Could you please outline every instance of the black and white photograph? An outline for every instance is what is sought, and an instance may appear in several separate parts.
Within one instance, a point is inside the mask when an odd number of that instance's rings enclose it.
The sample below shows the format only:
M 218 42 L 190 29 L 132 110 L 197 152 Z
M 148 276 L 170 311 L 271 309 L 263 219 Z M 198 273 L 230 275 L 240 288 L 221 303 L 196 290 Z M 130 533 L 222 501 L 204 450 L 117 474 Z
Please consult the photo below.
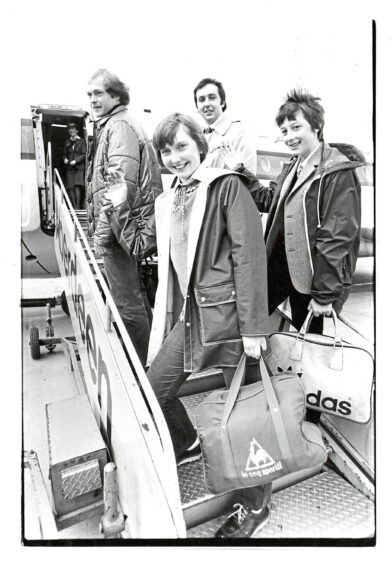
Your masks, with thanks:
M 374 9 L 351 2 L 271 1 L 131 1 L 55 3 L 39 0 L 33 3 L 17 2 L 5 11 L 9 27 L 2 51 L 15 49 L 15 58 L 7 63 L 20 84 L 5 125 L 11 124 L 16 142 L 15 173 L 11 164 L 12 193 L 18 193 L 15 213 L 8 208 L 4 241 L 13 241 L 6 269 L 13 281 L 7 301 L 14 302 L 3 354 L 13 356 L 15 397 L 12 448 L 16 453 L 13 479 L 20 494 L 7 494 L 7 504 L 15 508 L 14 536 L 18 547 L 112 547 L 192 549 L 203 559 L 203 550 L 274 549 L 274 559 L 283 550 L 302 551 L 350 547 L 371 556 L 382 521 L 377 506 L 382 495 L 376 476 L 380 431 L 389 425 L 379 417 L 376 375 L 389 376 L 379 356 L 377 318 L 385 316 L 387 304 L 376 283 L 383 262 L 378 250 L 380 235 L 375 189 L 383 190 L 377 171 L 379 145 L 376 119 L 390 108 L 378 102 L 378 80 L 383 71 L 386 20 Z

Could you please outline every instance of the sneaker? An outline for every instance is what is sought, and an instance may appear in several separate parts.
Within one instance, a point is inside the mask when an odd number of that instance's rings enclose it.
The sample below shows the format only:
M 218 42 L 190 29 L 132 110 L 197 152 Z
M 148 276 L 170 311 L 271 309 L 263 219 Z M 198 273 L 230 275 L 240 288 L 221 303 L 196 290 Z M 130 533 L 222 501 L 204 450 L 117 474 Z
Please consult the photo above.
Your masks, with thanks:
M 199 442 L 193 449 L 184 451 L 184 452 L 177 456 L 176 459 L 177 466 L 181 466 L 181 465 L 192 462 L 199 459 L 202 456 L 200 444 Z
M 248 509 L 240 503 L 236 503 L 233 507 L 236 509 L 227 519 L 223 525 L 216 531 L 215 538 L 252 538 L 264 527 L 268 520 L 270 512 L 267 505 L 260 513 L 256 513 L 253 511 Z

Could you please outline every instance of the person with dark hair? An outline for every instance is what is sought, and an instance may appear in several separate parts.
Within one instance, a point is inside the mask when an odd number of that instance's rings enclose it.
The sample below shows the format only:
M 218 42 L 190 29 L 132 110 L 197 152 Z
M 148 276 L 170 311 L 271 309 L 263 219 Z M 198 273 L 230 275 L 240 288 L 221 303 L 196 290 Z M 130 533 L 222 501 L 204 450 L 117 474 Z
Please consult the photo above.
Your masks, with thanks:
M 87 92 L 94 120 L 93 140 L 89 153 L 89 164 L 87 178 L 87 214 L 89 235 L 93 236 L 96 253 L 102 257 L 108 282 L 113 298 L 141 362 L 145 367 L 150 329 L 149 314 L 149 305 L 143 284 L 139 277 L 138 264 L 131 252 L 134 241 L 129 239 L 135 232 L 127 228 L 136 216 L 141 216 L 145 219 L 153 214 L 155 198 L 162 192 L 161 174 L 151 142 L 140 125 L 129 114 L 126 105 L 129 101 L 128 88 L 113 73 L 101 68 L 88 81 Z M 125 189 L 115 202 L 113 193 L 108 193 L 108 179 L 116 175 L 125 180 Z M 106 212 L 108 198 L 114 208 L 116 230 Z
M 309 311 L 314 314 L 309 331 L 321 334 L 323 330 L 323 315 L 330 316 L 333 308 L 338 314 L 349 294 L 359 249 L 361 212 L 360 207 L 360 184 L 354 168 L 362 165 L 360 160 L 350 159 L 324 141 L 324 110 L 320 103 L 320 99 L 299 88 L 289 93 L 278 111 L 276 122 L 280 128 L 283 140 L 293 156 L 289 164 L 284 166 L 279 178 L 267 220 L 265 235 L 268 261 L 268 289 L 270 314 L 288 296 L 290 304 L 293 324 L 299 331 Z
M 209 147 L 209 153 L 206 158 L 206 167 L 228 168 L 235 171 L 242 172 L 246 169 L 256 175 L 257 157 L 255 140 L 249 130 L 241 120 L 231 118 L 227 111 L 226 94 L 221 82 L 211 78 L 203 78 L 196 86 L 193 91 L 195 104 L 199 113 L 206 122 L 206 126 L 204 130 Z
M 191 373 L 214 367 L 222 368 L 226 386 L 230 384 L 242 354 L 258 359 L 262 348 L 266 348 L 265 335 L 268 331 L 266 261 L 262 227 L 258 211 L 250 195 L 246 177 L 227 170 L 208 168 L 205 164 L 208 147 L 199 125 L 190 117 L 177 113 L 169 116 L 159 123 L 154 133 L 153 144 L 161 166 L 165 166 L 177 179 L 175 186 L 158 197 L 155 206 L 159 268 L 159 278 L 147 364 L 149 368 L 147 375 L 165 416 L 171 436 L 178 466 L 202 456 L 197 433 L 182 403 L 177 397 L 177 392 Z M 216 533 L 216 537 L 229 538 L 253 537 L 265 524 L 269 516 L 268 506 L 271 496 L 271 483 L 264 486 L 243 489 L 238 492 L 236 509 Z M 259 375 L 247 371 L 248 382 Z
M 81 209 L 81 197 L 85 184 L 85 165 L 87 148 L 85 140 L 79 137 L 76 123 L 73 122 L 68 124 L 68 129 L 70 137 L 66 140 L 63 149 L 63 161 L 66 167 L 66 177 L 65 181 L 66 189 L 69 195 L 72 204 L 75 209 Z

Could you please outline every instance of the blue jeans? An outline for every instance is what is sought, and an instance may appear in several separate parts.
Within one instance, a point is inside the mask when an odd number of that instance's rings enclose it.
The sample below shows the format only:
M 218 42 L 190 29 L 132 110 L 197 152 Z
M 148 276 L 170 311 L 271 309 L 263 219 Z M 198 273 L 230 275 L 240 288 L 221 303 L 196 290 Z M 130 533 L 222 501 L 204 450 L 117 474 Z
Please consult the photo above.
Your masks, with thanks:
M 150 329 L 150 324 L 145 302 L 142 295 L 137 262 L 128 256 L 117 242 L 114 246 L 107 248 L 100 247 L 100 254 L 103 258 L 106 276 L 112 297 L 115 303 L 143 367 L 146 365 Z
M 194 443 L 197 437 L 197 433 L 184 407 L 177 394 L 181 386 L 191 374 L 184 372 L 184 322 L 178 321 L 166 339 L 148 371 L 147 376 L 155 393 L 166 420 L 172 440 L 176 456 L 181 454 Z M 242 489 L 238 493 L 238 500 L 251 509 L 257 509 L 269 504 L 271 497 L 271 483 L 266 485 Z M 234 375 L 235 368 L 225 367 L 222 370 L 226 385 L 229 386 Z M 247 384 L 259 377 L 253 374 L 249 377 L 247 372 Z

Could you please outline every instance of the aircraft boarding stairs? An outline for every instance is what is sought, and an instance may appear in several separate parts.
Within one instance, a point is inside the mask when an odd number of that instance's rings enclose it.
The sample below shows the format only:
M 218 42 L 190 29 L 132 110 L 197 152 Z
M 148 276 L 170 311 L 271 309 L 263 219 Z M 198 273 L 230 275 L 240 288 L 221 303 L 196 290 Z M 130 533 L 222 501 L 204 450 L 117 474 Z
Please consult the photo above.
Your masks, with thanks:
M 343 473 L 336 472 L 336 465 L 329 462 L 324 466 L 296 473 L 287 478 L 274 481 L 270 521 L 257 537 L 262 538 L 282 538 L 367 537 L 371 536 L 374 528 L 374 514 L 372 494 L 361 486 L 355 487 L 344 478 Z M 217 496 L 209 494 L 205 485 L 202 459 L 183 465 L 177 468 L 183 513 L 187 529 L 187 537 L 210 538 L 232 510 L 232 506 L 236 500 L 233 492 Z M 192 374 L 182 387 L 179 395 L 191 419 L 194 420 L 194 413 L 197 406 L 212 390 L 225 387 L 221 371 L 209 370 L 199 374 Z M 77 210 L 76 214 L 88 241 L 93 249 L 92 241 L 87 235 L 87 219 L 85 210 Z M 278 330 L 284 330 L 283 325 L 288 322 L 279 315 L 277 323 Z M 103 270 L 103 259 L 96 258 L 99 268 Z M 327 450 L 331 453 L 333 449 L 326 439 Z M 156 264 L 154 260 L 149 264 Z M 98 286 L 100 281 L 96 278 Z

